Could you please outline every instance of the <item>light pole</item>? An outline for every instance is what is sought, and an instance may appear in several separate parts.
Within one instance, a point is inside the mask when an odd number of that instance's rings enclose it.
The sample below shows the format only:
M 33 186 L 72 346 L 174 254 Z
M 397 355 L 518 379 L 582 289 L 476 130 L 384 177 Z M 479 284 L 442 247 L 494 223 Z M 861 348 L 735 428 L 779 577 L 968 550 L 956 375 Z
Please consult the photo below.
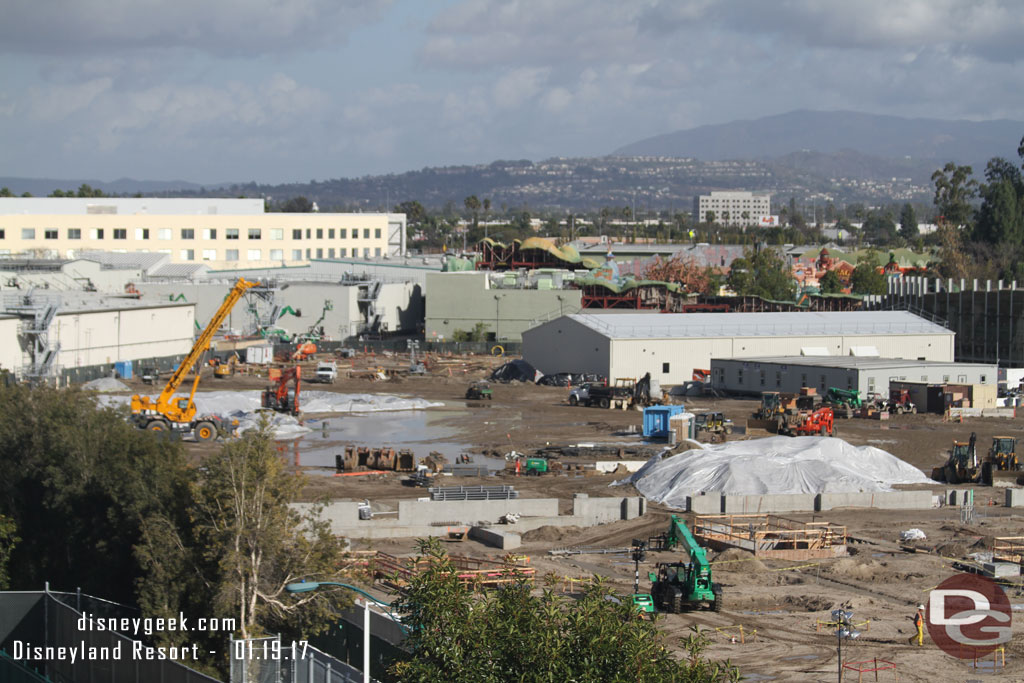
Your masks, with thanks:
M 363 683 L 370 683 L 370 600 L 386 607 L 390 607 L 389 603 L 384 602 L 355 586 L 343 583 L 326 581 L 322 582 L 304 581 L 287 584 L 286 591 L 292 593 L 301 593 L 314 591 L 323 586 L 335 586 L 349 589 L 358 593 L 364 597 L 363 651 Z
M 495 334 L 495 341 L 498 341 L 499 337 L 500 313 L 500 305 L 501 295 L 493 295 L 496 302 Z
M 842 643 L 843 639 L 852 639 L 856 638 L 860 635 L 859 631 L 855 630 L 852 623 L 853 612 L 840 609 L 836 609 L 830 613 L 837 627 L 836 633 L 837 639 L 837 651 L 838 661 L 837 666 L 838 682 L 842 683 L 843 674 Z

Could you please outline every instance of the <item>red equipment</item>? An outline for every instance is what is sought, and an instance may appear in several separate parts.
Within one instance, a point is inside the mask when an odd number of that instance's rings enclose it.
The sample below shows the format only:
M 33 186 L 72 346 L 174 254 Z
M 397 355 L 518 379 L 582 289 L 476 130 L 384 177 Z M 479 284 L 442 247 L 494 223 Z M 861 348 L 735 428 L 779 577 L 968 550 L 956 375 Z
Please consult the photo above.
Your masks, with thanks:
M 808 435 L 835 436 L 833 409 L 829 406 L 822 406 L 810 412 L 804 411 L 795 414 L 789 413 L 779 416 L 778 433 L 791 436 Z
M 315 344 L 308 342 L 300 344 L 295 352 L 292 356 L 292 360 L 305 360 L 309 358 L 318 351 Z
M 297 415 L 300 411 L 301 371 L 299 366 L 283 369 L 271 368 L 270 379 L 277 382 L 263 391 L 261 398 L 262 407 L 279 412 Z M 294 389 L 290 390 L 288 384 L 294 380 Z

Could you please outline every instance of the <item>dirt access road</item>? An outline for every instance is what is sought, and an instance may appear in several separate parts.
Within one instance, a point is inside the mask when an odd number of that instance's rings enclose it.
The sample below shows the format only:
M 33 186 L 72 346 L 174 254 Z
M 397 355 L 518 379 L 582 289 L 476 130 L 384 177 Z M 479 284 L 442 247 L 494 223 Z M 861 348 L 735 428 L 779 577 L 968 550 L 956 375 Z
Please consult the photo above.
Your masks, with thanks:
M 859 542 L 850 546 L 850 557 L 803 562 L 759 560 L 734 549 L 713 556 L 715 579 L 725 586 L 725 608 L 721 613 L 701 612 L 658 617 L 670 639 L 682 638 L 695 624 L 711 635 L 711 657 L 732 659 L 749 680 L 835 681 L 837 660 L 834 631 L 815 628 L 837 606 L 853 610 L 862 634 L 844 648 L 844 661 L 881 659 L 895 662 L 900 681 L 1024 681 L 1024 611 L 1015 611 L 1014 639 L 1006 648 L 1006 668 L 977 668 L 941 653 L 926 635 L 923 649 L 907 645 L 914 609 L 938 583 L 955 573 L 951 563 L 973 552 L 991 550 L 994 536 L 1024 535 L 1021 518 L 1002 506 L 1003 491 L 976 487 L 978 513 L 974 525 L 961 525 L 957 508 L 916 511 L 835 510 L 823 515 L 786 515 L 795 519 L 827 521 L 844 525 Z M 402 394 L 444 403 L 439 423 L 470 449 L 530 452 L 546 445 L 593 443 L 637 447 L 637 438 L 615 434 L 641 424 L 641 413 L 567 406 L 565 388 L 494 384 L 491 402 L 466 402 L 463 397 L 469 381 L 483 376 L 492 359 L 470 358 L 460 365 L 457 360 L 428 376 L 369 381 L 361 371 L 332 385 L 305 385 L 309 388 L 347 393 Z M 626 555 L 548 556 L 548 549 L 570 546 L 625 547 L 635 538 L 647 538 L 667 529 L 669 511 L 654 507 L 645 518 L 587 529 L 542 528 L 523 534 L 523 549 L 539 572 L 578 577 L 606 575 L 623 594 L 632 593 L 634 566 Z M 1024 419 L 974 419 L 961 424 L 944 423 L 937 415 L 906 415 L 884 422 L 861 420 L 837 421 L 839 436 L 852 444 L 879 446 L 927 472 L 944 462 L 951 440 L 977 432 L 979 448 L 987 448 L 993 435 L 1023 436 Z M 309 495 L 388 502 L 423 493 L 401 485 L 394 474 L 369 477 L 339 478 L 312 476 Z M 606 494 L 614 475 L 590 477 L 506 477 L 500 483 L 514 483 L 525 497 L 558 496 L 568 510 L 572 493 Z M 689 408 L 720 410 L 741 425 L 757 405 L 753 400 L 685 399 Z M 913 527 L 923 529 L 934 552 L 911 554 L 899 550 L 898 532 Z M 266 379 L 237 376 L 227 380 L 203 380 L 203 390 L 263 389 Z M 453 553 L 497 559 L 501 553 L 470 541 L 451 545 Z M 393 553 L 413 552 L 413 540 L 375 541 L 372 546 Z M 660 561 L 686 558 L 680 553 L 651 553 L 641 572 L 642 577 Z M 1019 587 L 1007 589 L 1012 603 L 1024 603 Z M 197 457 L 215 446 L 188 445 Z M 880 672 L 878 681 L 895 680 L 890 672 Z M 499 483 L 493 479 L 469 480 L 460 483 Z M 739 626 L 743 626 L 745 643 L 738 642 Z M 369 542 L 354 541 L 354 547 L 372 547 Z M 429 443 L 415 452 L 426 456 Z M 331 415 L 330 420 L 358 419 Z M 619 488 L 616 496 L 634 492 Z M 935 493 L 948 488 L 936 483 Z

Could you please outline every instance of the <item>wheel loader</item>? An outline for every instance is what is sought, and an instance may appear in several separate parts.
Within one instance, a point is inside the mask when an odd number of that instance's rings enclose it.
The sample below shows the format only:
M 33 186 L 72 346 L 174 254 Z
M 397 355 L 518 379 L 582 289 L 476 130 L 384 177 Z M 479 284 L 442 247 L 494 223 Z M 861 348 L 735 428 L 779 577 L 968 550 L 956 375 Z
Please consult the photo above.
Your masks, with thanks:
M 999 483 L 1012 486 L 1017 483 L 1022 474 L 1015 450 L 1015 437 L 995 436 L 992 445 L 986 455 L 979 460 L 976 449 L 976 434 L 972 433 L 968 442 L 954 441 L 948 460 L 943 466 L 933 468 L 932 476 L 934 480 L 952 484 L 969 483 L 976 483 L 990 486 Z

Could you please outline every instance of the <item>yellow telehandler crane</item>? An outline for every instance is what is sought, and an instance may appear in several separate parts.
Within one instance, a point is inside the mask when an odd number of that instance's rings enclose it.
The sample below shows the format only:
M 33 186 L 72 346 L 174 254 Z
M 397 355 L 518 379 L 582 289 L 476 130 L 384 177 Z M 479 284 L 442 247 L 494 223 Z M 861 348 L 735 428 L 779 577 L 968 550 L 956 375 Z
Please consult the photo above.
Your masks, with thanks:
M 190 351 L 175 370 L 157 399 L 146 396 L 134 395 L 131 400 L 131 420 L 140 428 L 158 432 L 192 432 L 196 441 L 203 442 L 216 438 L 219 419 L 215 416 L 202 416 L 197 419 L 194 398 L 202 373 L 202 358 L 210 346 L 213 337 L 237 302 L 247 291 L 259 283 L 239 279 L 195 342 Z M 195 366 L 195 376 L 189 395 L 185 397 L 174 397 L 192 366 Z

